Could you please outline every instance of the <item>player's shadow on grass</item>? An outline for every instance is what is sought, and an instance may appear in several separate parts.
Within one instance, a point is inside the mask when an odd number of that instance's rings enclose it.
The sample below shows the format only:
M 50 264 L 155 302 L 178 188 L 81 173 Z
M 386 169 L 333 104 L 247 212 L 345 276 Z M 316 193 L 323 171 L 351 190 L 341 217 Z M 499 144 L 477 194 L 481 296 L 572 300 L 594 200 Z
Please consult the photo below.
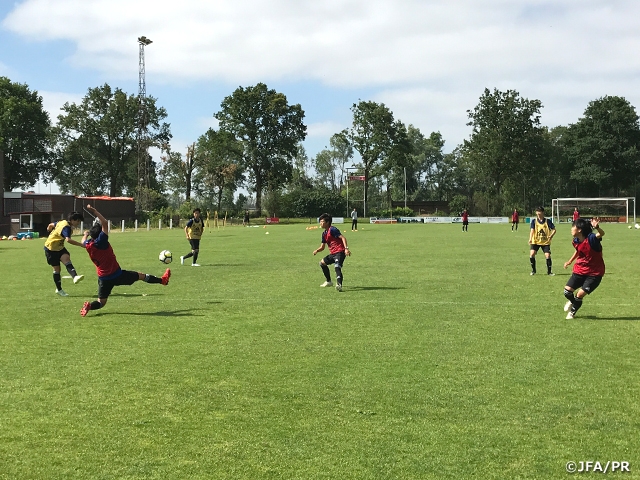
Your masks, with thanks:
M 242 264 L 222 263 L 217 263 L 215 264 L 201 264 L 202 269 L 203 268 L 212 267 L 244 267 L 249 265 L 247 264 Z
M 640 317 L 638 316 L 633 317 L 629 316 L 611 317 L 589 315 L 587 316 L 579 317 L 579 318 L 591 320 L 606 321 L 614 321 L 618 320 L 625 321 L 640 321 Z
M 152 294 L 148 294 L 128 293 L 113 293 L 109 295 L 112 297 L 118 296 L 121 297 L 134 297 L 153 296 L 157 296 L 162 295 L 156 293 Z
M 347 286 L 349 287 L 345 287 L 345 291 L 352 290 L 360 290 L 364 291 L 375 290 L 397 290 L 406 289 L 406 287 L 394 287 L 374 286 Z
M 95 314 L 91 313 L 90 315 L 93 317 L 105 316 L 110 315 L 122 315 L 145 316 L 172 317 L 201 316 L 205 315 L 198 313 L 192 313 L 195 309 L 187 309 L 185 310 L 177 310 L 171 311 L 167 310 L 152 312 L 113 312 L 115 311 L 107 312 L 96 312 Z

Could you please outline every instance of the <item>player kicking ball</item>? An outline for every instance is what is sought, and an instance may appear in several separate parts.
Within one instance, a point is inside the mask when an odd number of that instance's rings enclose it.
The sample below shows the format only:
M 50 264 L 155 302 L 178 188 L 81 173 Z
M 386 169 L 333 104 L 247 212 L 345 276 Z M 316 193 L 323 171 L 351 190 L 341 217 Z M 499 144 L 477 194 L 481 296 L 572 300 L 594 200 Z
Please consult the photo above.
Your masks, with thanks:
M 342 269 L 343 264 L 346 257 L 351 255 L 346 239 L 337 228 L 332 226 L 332 216 L 324 212 L 319 218 L 321 228 L 325 230 L 322 234 L 322 242 L 320 247 L 312 252 L 314 256 L 325 249 L 325 244 L 328 244 L 330 253 L 320 261 L 320 266 L 327 281 L 320 285 L 322 287 L 329 287 L 333 286 L 328 265 L 334 264 L 336 275 L 336 291 L 342 291 L 343 278 Z
M 167 285 L 171 274 L 171 269 L 167 269 L 162 277 L 158 277 L 142 273 L 124 270 L 120 268 L 112 248 L 108 240 L 108 222 L 97 210 L 88 204 L 86 208 L 99 220 L 89 231 L 85 231 L 82 241 L 83 245 L 96 267 L 98 278 L 98 301 L 85 302 L 79 313 L 84 317 L 91 310 L 98 310 L 105 306 L 113 287 L 121 285 L 131 285 L 139 280 L 149 283 Z
M 564 295 L 567 299 L 564 309 L 567 313 L 566 319 L 573 319 L 576 313 L 582 305 L 584 297 L 594 291 L 599 285 L 605 273 L 605 265 L 603 260 L 601 240 L 605 232 L 599 227 L 600 219 L 595 216 L 590 222 L 583 218 L 579 218 L 572 223 L 571 233 L 574 238 L 572 244 L 576 251 L 570 259 L 563 264 L 565 269 L 575 261 L 573 268 L 573 273 L 566 285 L 564 291 Z M 578 289 L 577 293 L 573 293 Z

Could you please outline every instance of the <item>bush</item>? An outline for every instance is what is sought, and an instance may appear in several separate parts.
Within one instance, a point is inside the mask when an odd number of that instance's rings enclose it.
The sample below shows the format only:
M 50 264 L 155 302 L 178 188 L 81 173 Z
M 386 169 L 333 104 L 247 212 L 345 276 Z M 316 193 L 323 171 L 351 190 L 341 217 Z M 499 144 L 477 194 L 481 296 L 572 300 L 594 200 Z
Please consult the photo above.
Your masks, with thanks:
M 313 190 L 304 190 L 298 189 L 290 192 L 283 196 L 281 204 L 283 216 L 303 218 L 316 217 L 323 213 L 328 213 L 334 216 L 340 216 L 344 215 L 346 205 L 341 195 L 327 188 L 317 188 Z
M 373 217 L 386 218 L 412 217 L 416 216 L 415 212 L 412 209 L 403 207 L 397 207 L 393 209 L 378 209 L 374 208 L 369 211 L 369 216 Z

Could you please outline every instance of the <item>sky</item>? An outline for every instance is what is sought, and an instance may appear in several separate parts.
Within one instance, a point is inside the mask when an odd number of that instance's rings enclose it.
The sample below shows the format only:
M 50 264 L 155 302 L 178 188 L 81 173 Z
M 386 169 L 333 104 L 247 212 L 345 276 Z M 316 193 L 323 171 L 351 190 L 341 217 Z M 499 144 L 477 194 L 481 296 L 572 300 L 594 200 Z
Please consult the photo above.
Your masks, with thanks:
M 221 101 L 239 86 L 246 87 L 262 82 L 286 96 L 290 104 L 301 104 L 308 129 L 304 147 L 311 158 L 328 145 L 331 136 L 352 124 L 351 106 L 361 100 L 384 103 L 399 121 L 416 126 L 427 136 L 438 130 L 445 140 L 445 153 L 452 150 L 470 136 L 467 111 L 476 107 L 484 89 L 516 90 L 523 97 L 542 101 L 541 122 L 549 127 L 577 122 L 590 102 L 606 95 L 623 96 L 635 107 L 640 105 L 640 30 L 640 3 L 636 0 L 437 0 L 208 0 L 183 0 L 177 3 L 160 0 L 0 0 L 0 75 L 38 91 L 53 121 L 65 102 L 80 102 L 87 90 L 107 83 L 130 94 L 138 94 L 138 37 L 144 35 L 154 42 L 145 48 L 146 93 L 167 110 L 173 136 L 172 150 L 182 152 L 209 128 L 218 126 L 212 115 L 219 110 Z

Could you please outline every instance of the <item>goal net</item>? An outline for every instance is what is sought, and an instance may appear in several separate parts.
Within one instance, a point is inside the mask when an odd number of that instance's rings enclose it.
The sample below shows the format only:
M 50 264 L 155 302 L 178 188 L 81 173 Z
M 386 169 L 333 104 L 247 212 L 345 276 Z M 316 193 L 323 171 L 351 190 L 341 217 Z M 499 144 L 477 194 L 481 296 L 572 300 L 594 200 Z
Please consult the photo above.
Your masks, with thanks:
M 636 223 L 636 201 L 635 197 L 622 197 L 618 198 L 558 198 L 552 200 L 552 222 L 572 222 L 573 211 L 577 208 L 581 217 L 592 217 L 597 216 L 601 218 L 601 221 L 616 223 Z

